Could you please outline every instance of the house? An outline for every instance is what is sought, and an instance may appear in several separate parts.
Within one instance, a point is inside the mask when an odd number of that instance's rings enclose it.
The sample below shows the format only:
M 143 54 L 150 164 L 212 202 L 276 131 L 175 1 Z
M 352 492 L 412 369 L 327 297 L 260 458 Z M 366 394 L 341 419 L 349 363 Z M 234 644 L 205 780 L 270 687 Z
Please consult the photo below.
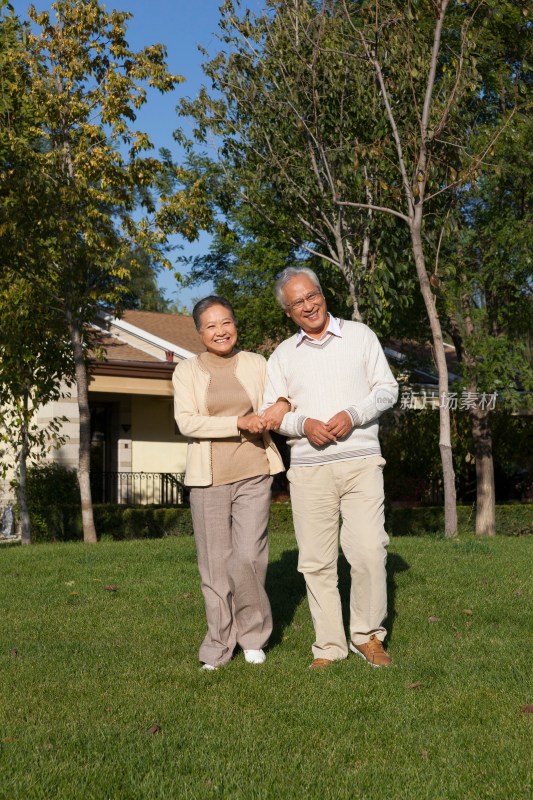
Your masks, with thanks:
M 192 317 L 185 315 L 128 310 L 119 319 L 109 313 L 100 313 L 93 326 L 96 344 L 90 367 L 89 400 L 91 419 L 91 476 L 94 502 L 145 503 L 173 503 L 181 501 L 183 494 L 182 482 L 186 456 L 186 439 L 180 434 L 174 421 L 173 406 L 172 374 L 178 361 L 195 356 L 204 349 L 197 334 Z M 64 417 L 62 432 L 67 439 L 60 449 L 50 451 L 49 460 L 73 469 L 78 466 L 79 422 L 76 387 L 72 386 L 59 400 L 42 407 L 37 414 L 37 423 L 44 425 L 55 417 Z

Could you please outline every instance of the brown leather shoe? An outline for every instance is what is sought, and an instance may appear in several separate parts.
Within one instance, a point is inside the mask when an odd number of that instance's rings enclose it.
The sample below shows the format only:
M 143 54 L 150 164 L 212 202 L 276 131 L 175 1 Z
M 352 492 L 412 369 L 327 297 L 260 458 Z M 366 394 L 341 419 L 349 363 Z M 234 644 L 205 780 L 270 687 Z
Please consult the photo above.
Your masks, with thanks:
M 323 669 L 329 666 L 334 663 L 333 661 L 328 659 L 322 658 L 317 658 L 310 664 L 309 669 Z
M 392 659 L 384 649 L 382 642 L 373 635 L 372 634 L 369 641 L 360 645 L 355 645 L 350 642 L 350 650 L 365 659 L 371 666 L 376 667 L 382 666 L 386 667 L 392 665 Z

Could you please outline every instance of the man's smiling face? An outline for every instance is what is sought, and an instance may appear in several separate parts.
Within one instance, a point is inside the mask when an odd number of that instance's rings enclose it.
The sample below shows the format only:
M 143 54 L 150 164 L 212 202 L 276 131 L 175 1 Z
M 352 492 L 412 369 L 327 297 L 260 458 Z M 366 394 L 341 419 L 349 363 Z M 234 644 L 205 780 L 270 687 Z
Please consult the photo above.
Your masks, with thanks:
M 307 334 L 313 338 L 320 338 L 328 326 L 328 316 L 326 302 L 319 288 L 307 274 L 303 273 L 290 278 L 283 288 L 283 296 L 285 304 L 285 313 Z

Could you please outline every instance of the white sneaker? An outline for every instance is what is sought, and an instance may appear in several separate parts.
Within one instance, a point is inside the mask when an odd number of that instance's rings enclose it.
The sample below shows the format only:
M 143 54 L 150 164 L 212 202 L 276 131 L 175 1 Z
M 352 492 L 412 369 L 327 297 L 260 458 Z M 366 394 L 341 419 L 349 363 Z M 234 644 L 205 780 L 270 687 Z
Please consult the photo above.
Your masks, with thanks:
M 203 663 L 201 667 L 202 670 L 207 671 L 216 671 L 217 669 L 217 667 L 213 665 L 207 663 Z
M 266 655 L 262 649 L 256 650 L 250 649 L 246 650 L 245 648 L 244 652 L 245 662 L 252 664 L 263 664 L 266 660 Z

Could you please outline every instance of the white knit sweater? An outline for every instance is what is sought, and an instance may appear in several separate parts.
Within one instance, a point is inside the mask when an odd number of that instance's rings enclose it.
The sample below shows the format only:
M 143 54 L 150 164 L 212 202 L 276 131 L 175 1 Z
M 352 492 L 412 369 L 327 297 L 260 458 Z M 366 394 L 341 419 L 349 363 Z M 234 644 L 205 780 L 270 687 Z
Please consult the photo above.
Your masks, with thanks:
M 304 466 L 381 454 L 378 436 L 378 417 L 387 409 L 394 405 L 398 396 L 398 387 L 376 335 L 365 324 L 339 319 L 341 336 L 329 334 L 318 342 L 305 338 L 299 342 L 297 334 L 281 343 L 269 359 L 267 369 L 268 378 L 263 407 L 269 406 L 282 396 L 290 400 L 293 410 L 285 415 L 280 432 L 288 437 L 288 443 L 291 447 L 291 466 Z M 309 417 L 326 422 L 342 409 L 349 412 L 355 426 L 346 437 L 330 444 L 318 447 L 309 442 L 303 431 L 305 420 Z

